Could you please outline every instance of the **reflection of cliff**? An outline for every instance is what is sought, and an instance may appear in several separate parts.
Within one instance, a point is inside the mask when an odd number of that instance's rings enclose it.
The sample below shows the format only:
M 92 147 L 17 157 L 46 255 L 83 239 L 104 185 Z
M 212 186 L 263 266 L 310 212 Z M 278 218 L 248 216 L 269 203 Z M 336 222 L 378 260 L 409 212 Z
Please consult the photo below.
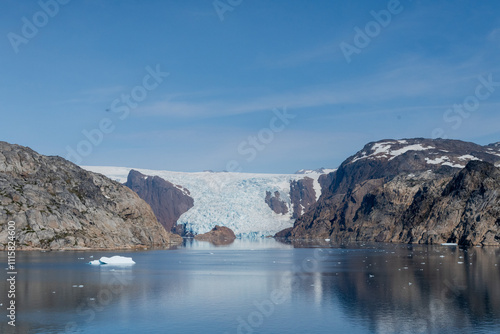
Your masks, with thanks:
M 305 291 L 319 303 L 331 303 L 337 299 L 348 319 L 356 322 L 367 321 L 370 332 L 386 333 L 445 332 L 453 328 L 463 328 L 473 326 L 474 321 L 485 322 L 500 319 L 500 267 L 496 266 L 500 255 L 500 249 L 478 248 L 462 250 L 455 247 L 395 246 L 386 245 L 381 248 L 375 248 L 371 251 L 351 249 L 335 249 L 325 250 L 325 259 L 318 262 L 319 270 L 308 274 L 308 279 L 295 278 L 303 283 L 293 294 L 301 294 Z M 299 256 L 296 260 L 297 265 L 301 265 L 304 259 Z M 303 276 L 303 272 L 299 272 L 297 276 Z

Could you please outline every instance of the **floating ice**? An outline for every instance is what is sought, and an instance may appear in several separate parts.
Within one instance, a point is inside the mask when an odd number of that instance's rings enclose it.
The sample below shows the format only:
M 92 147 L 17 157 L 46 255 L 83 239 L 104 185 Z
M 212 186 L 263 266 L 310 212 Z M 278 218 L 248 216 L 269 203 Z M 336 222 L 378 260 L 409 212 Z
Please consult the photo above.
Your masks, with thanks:
M 129 257 L 115 256 L 111 257 L 102 257 L 98 260 L 94 260 L 89 262 L 89 264 L 96 265 L 108 264 L 109 265 L 128 265 L 135 264 L 135 262 Z
M 442 246 L 456 246 L 459 244 L 455 243 L 441 243 Z

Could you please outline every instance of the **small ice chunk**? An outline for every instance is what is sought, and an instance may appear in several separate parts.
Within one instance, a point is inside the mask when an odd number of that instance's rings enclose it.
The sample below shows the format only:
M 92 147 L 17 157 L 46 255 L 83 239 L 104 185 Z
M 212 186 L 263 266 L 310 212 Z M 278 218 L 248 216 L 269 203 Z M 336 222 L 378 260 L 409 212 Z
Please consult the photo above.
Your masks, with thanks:
M 127 264 L 125 265 L 131 264 L 135 264 L 135 262 L 131 259 L 133 258 L 127 257 L 118 256 L 115 256 L 111 257 L 101 257 L 99 261 L 102 264 L 122 265 Z
M 136 263 L 130 257 L 114 256 L 112 257 L 102 257 L 98 260 L 93 260 L 89 262 L 89 264 L 94 265 L 102 265 L 106 264 L 111 265 L 131 265 Z
M 441 243 L 442 246 L 456 246 L 459 244 L 455 243 Z
M 331 239 L 325 239 L 326 243 L 327 242 L 331 241 Z

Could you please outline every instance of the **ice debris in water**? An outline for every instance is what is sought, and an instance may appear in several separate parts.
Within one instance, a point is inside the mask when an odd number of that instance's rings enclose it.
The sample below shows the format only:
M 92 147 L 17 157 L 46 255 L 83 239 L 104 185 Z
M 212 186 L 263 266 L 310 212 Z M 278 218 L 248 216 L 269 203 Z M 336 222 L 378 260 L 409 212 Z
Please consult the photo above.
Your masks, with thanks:
M 102 257 L 98 260 L 94 260 L 89 262 L 89 264 L 96 265 L 108 264 L 111 265 L 126 265 L 135 264 L 135 262 L 129 257 L 115 256 L 111 257 Z

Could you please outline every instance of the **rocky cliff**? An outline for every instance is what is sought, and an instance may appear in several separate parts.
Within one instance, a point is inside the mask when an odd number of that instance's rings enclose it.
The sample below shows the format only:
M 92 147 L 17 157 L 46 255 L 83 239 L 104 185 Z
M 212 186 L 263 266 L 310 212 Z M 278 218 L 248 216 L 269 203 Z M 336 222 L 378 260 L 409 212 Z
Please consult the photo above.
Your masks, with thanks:
M 164 227 L 168 231 L 177 232 L 181 233 L 181 231 L 177 231 L 177 221 L 181 215 L 193 207 L 194 201 L 188 190 L 179 185 L 175 185 L 157 176 L 147 176 L 135 170 L 131 170 L 129 174 L 125 185 L 134 191 L 144 200 L 150 205 L 158 220 Z
M 320 199 L 309 211 L 296 221 L 293 228 L 281 232 L 277 236 L 293 238 L 326 238 L 338 241 L 367 241 L 427 243 L 456 242 L 467 245 L 500 245 L 499 197 L 500 181 L 498 167 L 500 159 L 500 147 L 493 145 L 484 146 L 453 140 L 408 139 L 404 140 L 386 140 L 366 145 L 363 150 L 346 160 L 338 170 L 322 179 L 329 182 Z
M 76 249 L 80 248 L 105 249 L 130 248 L 141 246 L 164 246 L 174 242 L 179 242 L 180 237 L 171 235 L 158 223 L 151 208 L 130 189 L 102 175 L 89 172 L 59 157 L 49 157 L 41 155 L 26 147 L 0 142 L 0 249 L 5 249 L 8 233 L 8 221 L 14 221 L 16 229 L 17 249 Z
M 311 206 L 315 204 L 317 198 L 321 194 L 316 194 L 316 190 L 314 188 L 313 179 L 307 177 L 297 180 L 292 180 L 290 183 L 290 195 L 291 201 L 293 208 L 293 213 L 292 218 L 296 219 L 303 215 L 307 211 L 309 210 Z M 321 174 L 320 178 L 323 176 Z
M 282 200 L 281 200 L 279 191 L 275 191 L 273 195 L 270 191 L 266 191 L 266 195 L 265 200 L 266 204 L 277 214 L 283 214 L 281 215 L 287 214 L 289 210 L 288 209 L 287 203 Z

